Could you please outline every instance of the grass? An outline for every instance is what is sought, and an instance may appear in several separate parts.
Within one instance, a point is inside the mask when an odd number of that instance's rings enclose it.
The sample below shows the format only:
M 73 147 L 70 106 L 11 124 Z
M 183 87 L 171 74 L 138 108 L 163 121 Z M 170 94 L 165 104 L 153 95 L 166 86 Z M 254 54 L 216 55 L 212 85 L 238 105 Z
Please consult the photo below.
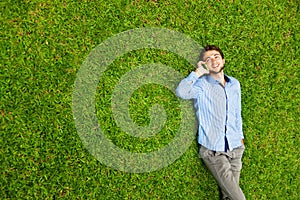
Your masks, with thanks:
M 148 27 L 162 27 L 178 31 L 187 35 L 202 45 L 209 43 L 217 44 L 223 49 L 226 59 L 226 73 L 239 79 L 242 87 L 243 125 L 246 141 L 246 147 L 241 178 L 241 186 L 248 199 L 299 199 L 299 127 L 300 107 L 299 46 L 300 42 L 299 27 L 299 3 L 295 0 L 283 1 L 279 0 L 241 1 L 154 1 L 83 1 L 79 2 L 65 1 L 7 1 L 0 2 L 1 11 L 0 112 L 0 162 L 0 197 L 4 199 L 218 199 L 218 192 L 214 180 L 197 156 L 197 146 L 195 141 L 185 154 L 169 166 L 158 171 L 139 174 L 124 173 L 105 166 L 95 159 L 84 147 L 76 131 L 72 114 L 72 94 L 77 73 L 82 63 L 96 46 L 115 34 L 135 28 Z M 161 148 L 173 138 L 178 126 L 178 103 L 173 94 L 159 85 L 146 85 L 134 93 L 130 102 L 131 115 L 136 124 L 147 125 L 149 121 L 147 109 L 156 103 L 162 103 L 168 115 L 166 127 L 156 137 L 148 139 L 139 139 L 130 137 L 117 128 L 111 114 L 109 97 L 118 81 L 129 70 L 146 63 L 161 63 L 172 67 L 185 76 L 193 69 L 185 60 L 169 52 L 150 49 L 145 49 L 129 53 L 119 58 L 107 69 L 99 82 L 96 109 L 100 124 L 110 139 L 122 148 L 136 152 L 146 152 Z

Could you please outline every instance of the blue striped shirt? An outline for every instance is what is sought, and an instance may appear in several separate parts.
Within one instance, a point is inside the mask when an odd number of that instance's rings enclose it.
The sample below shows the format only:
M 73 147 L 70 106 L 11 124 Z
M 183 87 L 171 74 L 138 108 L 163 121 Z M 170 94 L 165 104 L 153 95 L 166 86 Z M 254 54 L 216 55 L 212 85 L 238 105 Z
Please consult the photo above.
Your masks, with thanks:
M 221 85 L 221 83 L 209 75 L 205 75 L 198 78 L 195 72 L 191 72 L 188 77 L 187 77 L 180 82 L 176 90 L 176 95 L 184 99 L 193 99 L 196 114 L 198 121 L 198 143 L 211 150 L 216 151 L 227 151 L 226 146 L 230 151 L 233 149 L 242 146 L 244 138 L 242 128 L 241 105 L 241 93 L 240 84 L 238 80 L 232 77 L 224 75 L 226 82 L 225 87 Z

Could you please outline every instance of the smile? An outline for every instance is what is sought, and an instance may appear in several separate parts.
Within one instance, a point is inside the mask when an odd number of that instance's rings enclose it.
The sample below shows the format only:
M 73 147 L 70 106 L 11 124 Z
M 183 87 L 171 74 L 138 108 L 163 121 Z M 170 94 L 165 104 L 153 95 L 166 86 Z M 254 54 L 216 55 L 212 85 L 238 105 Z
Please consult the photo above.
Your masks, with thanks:
M 219 67 L 219 64 L 216 64 L 211 67 L 215 68 Z

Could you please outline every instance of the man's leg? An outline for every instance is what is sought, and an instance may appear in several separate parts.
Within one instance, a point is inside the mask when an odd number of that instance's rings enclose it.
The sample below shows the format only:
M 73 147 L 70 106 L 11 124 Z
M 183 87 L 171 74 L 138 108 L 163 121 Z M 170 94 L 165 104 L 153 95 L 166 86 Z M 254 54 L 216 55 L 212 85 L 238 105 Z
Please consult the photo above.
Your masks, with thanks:
M 244 149 L 245 148 L 239 148 L 227 153 L 219 152 L 214 152 L 202 146 L 199 153 L 204 162 L 215 178 L 219 186 L 223 192 L 225 196 L 232 200 L 244 200 L 245 196 L 239 186 L 239 176 L 241 168 L 241 159 Z
M 240 172 L 242 168 L 242 158 L 245 147 L 243 146 L 238 148 L 237 148 L 232 151 L 228 152 L 229 160 L 231 165 L 231 169 L 234 177 L 237 183 L 238 184 L 239 184 L 240 174 Z M 228 197 L 224 191 L 219 187 L 219 189 L 223 197 L 223 199 L 227 199 L 225 198 Z
M 242 168 L 242 158 L 245 147 L 243 146 L 238 148 L 237 148 L 230 152 L 230 159 L 231 167 L 232 171 L 237 183 L 239 184 L 240 174 L 240 172 Z

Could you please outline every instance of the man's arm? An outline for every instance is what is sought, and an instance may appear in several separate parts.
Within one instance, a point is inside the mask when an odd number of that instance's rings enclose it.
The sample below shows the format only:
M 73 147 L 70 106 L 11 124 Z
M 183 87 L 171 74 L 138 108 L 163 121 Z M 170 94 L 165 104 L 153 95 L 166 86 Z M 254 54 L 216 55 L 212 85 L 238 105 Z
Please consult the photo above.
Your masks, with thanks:
M 199 77 L 203 76 L 204 74 L 208 74 L 208 73 L 207 69 L 204 68 L 202 64 L 205 62 L 200 61 L 196 70 L 195 71 L 190 73 L 189 76 L 182 80 L 179 84 L 176 90 L 176 95 L 183 99 L 193 99 L 197 98 L 198 95 L 201 94 L 202 89 L 200 87 L 196 87 L 195 84 Z
M 241 109 L 242 111 L 241 104 L 241 91 L 240 84 L 238 81 L 238 92 L 237 107 L 236 111 L 237 123 L 237 127 L 239 131 L 240 134 L 243 134 L 242 125 L 242 120 Z
M 197 92 L 198 94 L 202 91 L 198 91 L 200 90 L 200 88 L 198 89 L 195 87 L 194 86 L 198 78 L 198 77 L 195 72 L 191 72 L 186 78 L 181 81 L 176 89 L 176 95 L 181 98 L 184 99 L 193 99 L 197 97 Z

